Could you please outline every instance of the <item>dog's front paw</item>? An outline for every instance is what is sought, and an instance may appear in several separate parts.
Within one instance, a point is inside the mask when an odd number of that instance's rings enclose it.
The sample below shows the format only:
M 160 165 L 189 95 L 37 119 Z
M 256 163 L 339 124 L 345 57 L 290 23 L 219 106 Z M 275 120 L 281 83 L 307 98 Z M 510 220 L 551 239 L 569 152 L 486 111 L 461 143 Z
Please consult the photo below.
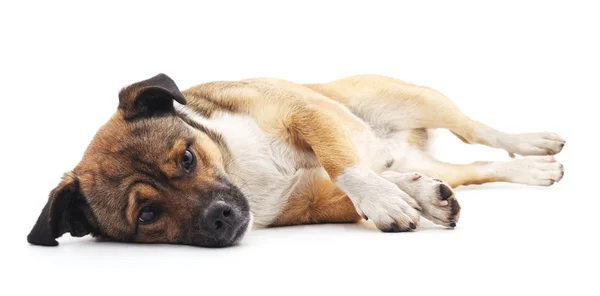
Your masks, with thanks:
M 402 232 L 414 230 L 419 225 L 420 213 L 419 203 L 396 186 L 368 169 L 357 168 L 348 170 L 338 178 L 336 185 L 345 192 L 353 203 L 358 213 L 364 217 L 374 222 L 379 229 L 384 232 Z
M 416 229 L 419 224 L 420 214 L 420 208 L 417 202 L 405 193 L 398 190 L 397 194 L 388 194 L 384 196 L 374 196 L 364 201 L 358 206 L 358 210 L 363 213 L 365 217 L 374 222 L 378 229 L 384 232 L 404 232 Z M 412 200 L 410 203 L 406 200 Z
M 390 181 L 414 198 L 422 209 L 422 215 L 429 220 L 437 224 L 449 227 L 455 227 L 459 219 L 461 207 L 456 199 L 453 191 L 450 186 L 439 180 L 435 179 L 415 173 L 401 173 L 389 171 L 383 173 L 382 177 Z
M 565 140 L 559 136 L 553 133 L 546 133 L 528 133 L 508 135 L 505 139 L 502 140 L 504 148 L 511 153 L 519 154 L 524 156 L 529 155 L 554 155 L 560 153 L 565 144 Z

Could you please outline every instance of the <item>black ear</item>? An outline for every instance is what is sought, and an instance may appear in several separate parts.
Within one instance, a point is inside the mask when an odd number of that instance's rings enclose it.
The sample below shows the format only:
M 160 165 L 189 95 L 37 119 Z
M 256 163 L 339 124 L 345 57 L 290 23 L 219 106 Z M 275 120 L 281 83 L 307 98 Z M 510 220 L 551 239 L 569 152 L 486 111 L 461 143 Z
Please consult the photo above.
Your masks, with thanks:
M 58 246 L 56 239 L 67 232 L 76 237 L 81 237 L 92 232 L 88 218 L 90 211 L 88 204 L 80 193 L 78 180 L 73 173 L 66 173 L 63 177 L 62 181 L 50 194 L 48 201 L 42 211 L 35 225 L 27 237 L 27 241 L 32 244 L 47 246 Z
M 131 85 L 121 90 L 119 94 L 119 109 L 122 110 L 124 118 L 128 120 L 165 114 L 174 112 L 173 101 L 174 100 L 183 105 L 187 104 L 186 100 L 172 79 L 166 75 L 161 73 L 151 78 Z

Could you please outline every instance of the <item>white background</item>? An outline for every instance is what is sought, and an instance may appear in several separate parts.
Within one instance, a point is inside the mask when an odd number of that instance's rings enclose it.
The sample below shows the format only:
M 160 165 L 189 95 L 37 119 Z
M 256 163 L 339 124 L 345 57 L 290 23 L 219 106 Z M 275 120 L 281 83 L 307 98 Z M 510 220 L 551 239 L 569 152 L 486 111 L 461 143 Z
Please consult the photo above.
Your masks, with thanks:
M 42 292 L 46 295 L 88 295 L 165 294 L 204 295 L 244 293 L 255 295 L 364 295 L 549 295 L 598 295 L 598 217 L 599 195 L 598 127 L 600 10 L 591 2 L 499 2 L 414 1 L 410 3 L 365 1 L 361 4 L 301 1 L 272 3 L 209 1 L 184 6 L 170 0 L 158 5 L 148 2 L 108 4 L 106 0 L 97 4 L 17 1 L 3 1 L 0 6 L 1 164 L 1 260 L 0 295 Z M 415 233 L 383 234 L 365 225 L 318 225 L 261 230 L 251 233 L 240 246 L 219 250 L 183 246 L 100 243 L 88 238 L 62 237 L 58 248 L 29 246 L 25 238 L 61 174 L 75 166 L 93 135 L 117 108 L 117 93 L 121 87 L 161 72 L 170 75 L 182 89 L 202 82 L 268 76 L 303 82 L 320 82 L 360 73 L 383 74 L 436 88 L 454 100 L 466 114 L 499 129 L 514 132 L 553 131 L 567 139 L 565 149 L 557 158 L 566 166 L 565 180 L 548 189 L 508 184 L 496 184 L 461 188 L 456 190 L 463 209 L 460 222 L 454 231 L 427 225 Z M 441 130 L 435 148 L 441 159 L 462 163 L 483 160 L 509 160 L 505 151 L 465 144 Z

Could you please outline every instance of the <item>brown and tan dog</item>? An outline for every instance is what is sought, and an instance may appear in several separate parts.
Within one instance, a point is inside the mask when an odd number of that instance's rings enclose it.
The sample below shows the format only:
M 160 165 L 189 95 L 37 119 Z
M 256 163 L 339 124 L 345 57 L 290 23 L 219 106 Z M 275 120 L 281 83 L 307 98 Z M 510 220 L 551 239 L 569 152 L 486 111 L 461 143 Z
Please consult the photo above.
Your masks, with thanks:
M 119 241 L 186 244 L 213 247 L 227 246 L 239 241 L 250 228 L 310 223 L 353 222 L 369 217 L 381 231 L 393 232 L 411 231 L 417 227 L 421 216 L 445 227 L 455 227 L 459 217 L 460 208 L 451 187 L 489 182 L 508 182 L 548 186 L 563 178 L 563 167 L 552 157 L 563 149 L 564 139 L 551 133 L 506 134 L 468 118 L 447 98 L 435 90 L 391 78 L 373 75 L 355 76 L 324 84 L 301 85 L 277 79 L 252 79 L 235 82 L 215 82 L 199 85 L 182 92 L 168 76 L 162 74 L 127 87 L 120 92 L 118 111 L 97 133 L 79 163 L 50 194 L 49 200 L 28 237 L 30 244 L 57 246 L 56 238 L 67 232 L 78 237 L 91 234 Z M 506 162 L 477 162 L 466 166 L 440 162 L 427 153 L 428 129 L 446 127 L 466 143 L 482 144 L 527 156 Z

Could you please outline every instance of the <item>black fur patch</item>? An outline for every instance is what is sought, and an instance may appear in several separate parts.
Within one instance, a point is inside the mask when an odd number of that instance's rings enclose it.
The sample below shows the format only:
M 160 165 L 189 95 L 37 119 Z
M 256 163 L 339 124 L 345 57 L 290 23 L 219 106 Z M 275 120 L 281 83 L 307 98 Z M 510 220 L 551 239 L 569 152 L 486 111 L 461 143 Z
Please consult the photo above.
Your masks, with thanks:
M 161 73 L 151 78 L 134 84 L 122 89 L 119 95 L 119 109 L 123 112 L 124 120 L 133 120 L 174 113 L 173 99 L 181 104 L 186 105 L 187 101 L 172 79 L 166 75 Z
M 75 237 L 81 237 L 91 233 L 100 233 L 100 229 L 96 219 L 92 212 L 90 207 L 79 191 L 79 183 L 76 179 L 62 187 L 58 187 L 50 193 L 48 201 L 42 211 L 36 223 L 27 237 L 27 241 L 32 244 L 46 246 L 58 246 L 57 238 L 68 232 Z

